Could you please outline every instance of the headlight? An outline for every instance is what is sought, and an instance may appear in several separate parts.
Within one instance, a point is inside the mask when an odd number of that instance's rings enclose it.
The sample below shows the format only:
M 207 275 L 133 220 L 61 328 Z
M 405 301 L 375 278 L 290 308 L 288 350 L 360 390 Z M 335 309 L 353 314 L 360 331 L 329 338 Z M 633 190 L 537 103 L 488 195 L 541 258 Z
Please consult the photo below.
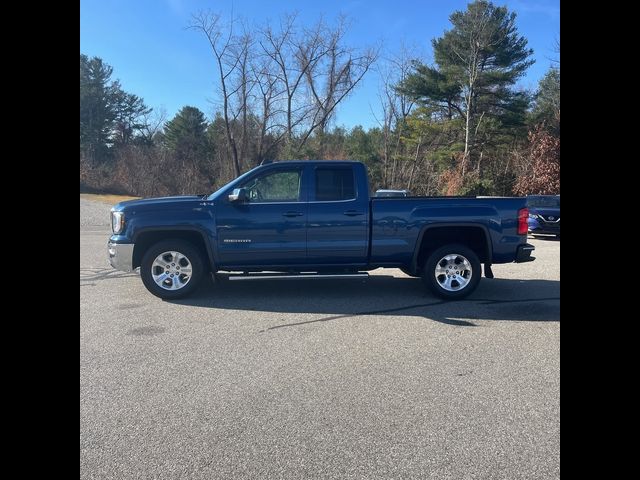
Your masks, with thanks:
M 537 214 L 531 214 L 530 212 L 529 217 L 529 218 L 534 219 L 538 218 L 537 217 Z
M 112 210 L 111 214 L 111 218 L 112 228 L 113 233 L 116 234 L 120 233 L 123 229 L 124 225 L 124 213 L 122 212 L 113 212 Z

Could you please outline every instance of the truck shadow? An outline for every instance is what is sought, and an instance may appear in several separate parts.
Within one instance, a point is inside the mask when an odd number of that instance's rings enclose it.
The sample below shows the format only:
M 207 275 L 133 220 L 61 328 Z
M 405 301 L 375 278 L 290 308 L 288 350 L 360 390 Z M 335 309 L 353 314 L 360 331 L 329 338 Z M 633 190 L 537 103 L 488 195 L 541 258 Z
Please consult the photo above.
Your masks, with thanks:
M 277 313 L 321 314 L 322 318 L 302 319 L 292 322 L 290 318 L 263 331 L 266 331 L 324 322 L 336 321 L 347 318 L 367 315 L 414 316 L 454 326 L 477 326 L 476 320 L 489 320 L 543 322 L 558 322 L 560 318 L 560 282 L 552 280 L 483 279 L 476 291 L 465 299 L 457 301 L 445 301 L 427 292 L 420 279 L 387 275 L 373 275 L 365 280 L 297 280 L 230 282 L 223 277 L 212 286 L 209 281 L 192 296 L 172 303 L 205 308 Z

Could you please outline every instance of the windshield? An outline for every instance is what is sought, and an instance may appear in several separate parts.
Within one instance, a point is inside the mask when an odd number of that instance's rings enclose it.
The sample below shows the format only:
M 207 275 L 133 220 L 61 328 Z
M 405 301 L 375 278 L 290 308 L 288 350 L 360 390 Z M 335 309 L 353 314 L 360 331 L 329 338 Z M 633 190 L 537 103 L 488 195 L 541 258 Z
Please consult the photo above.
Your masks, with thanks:
M 560 196 L 540 196 L 538 197 L 527 197 L 527 203 L 529 207 L 546 208 L 560 208 Z

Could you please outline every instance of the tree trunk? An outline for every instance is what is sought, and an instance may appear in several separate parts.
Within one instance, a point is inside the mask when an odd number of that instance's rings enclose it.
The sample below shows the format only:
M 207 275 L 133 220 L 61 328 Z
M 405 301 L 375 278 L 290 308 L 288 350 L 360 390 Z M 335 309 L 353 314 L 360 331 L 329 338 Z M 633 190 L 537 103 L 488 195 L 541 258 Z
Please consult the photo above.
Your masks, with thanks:
M 240 176 L 241 171 L 238 159 L 238 154 L 236 144 L 231 130 L 229 118 L 228 113 L 228 98 L 224 78 L 222 78 L 222 85 L 224 102 L 223 105 L 223 110 L 225 125 L 225 129 L 228 146 L 229 150 L 231 151 L 233 167 L 234 167 L 234 172 L 236 176 Z
M 422 139 L 422 135 L 419 139 L 414 158 L 414 160 L 410 174 L 407 186 L 407 189 L 411 190 L 414 176 L 417 165 L 423 138 Z
M 286 141 L 287 145 L 290 145 L 292 140 L 292 98 L 289 94 L 287 101 L 287 132 Z
M 469 156 L 470 135 L 471 127 L 471 120 L 472 98 L 472 94 L 473 90 L 471 84 L 466 105 L 465 132 L 465 143 L 463 156 L 461 168 L 462 167 L 461 175 L 464 180 L 466 166 Z
M 228 149 L 231 151 L 233 168 L 236 176 L 239 176 L 241 172 L 240 166 L 238 160 L 238 154 L 237 149 L 231 128 L 228 111 L 228 103 L 229 95 L 227 94 L 226 81 L 221 56 L 216 53 L 217 62 L 218 64 L 222 90 L 223 94 L 223 112 Z

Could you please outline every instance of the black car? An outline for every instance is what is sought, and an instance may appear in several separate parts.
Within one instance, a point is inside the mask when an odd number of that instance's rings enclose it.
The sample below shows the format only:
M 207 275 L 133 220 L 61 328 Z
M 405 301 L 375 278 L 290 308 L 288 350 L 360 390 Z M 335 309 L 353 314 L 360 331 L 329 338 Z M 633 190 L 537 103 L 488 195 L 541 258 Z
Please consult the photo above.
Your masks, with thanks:
M 527 198 L 527 206 L 529 210 L 528 227 L 529 232 L 533 235 L 544 234 L 549 235 L 554 235 L 559 238 L 560 236 L 560 195 L 529 195 Z

